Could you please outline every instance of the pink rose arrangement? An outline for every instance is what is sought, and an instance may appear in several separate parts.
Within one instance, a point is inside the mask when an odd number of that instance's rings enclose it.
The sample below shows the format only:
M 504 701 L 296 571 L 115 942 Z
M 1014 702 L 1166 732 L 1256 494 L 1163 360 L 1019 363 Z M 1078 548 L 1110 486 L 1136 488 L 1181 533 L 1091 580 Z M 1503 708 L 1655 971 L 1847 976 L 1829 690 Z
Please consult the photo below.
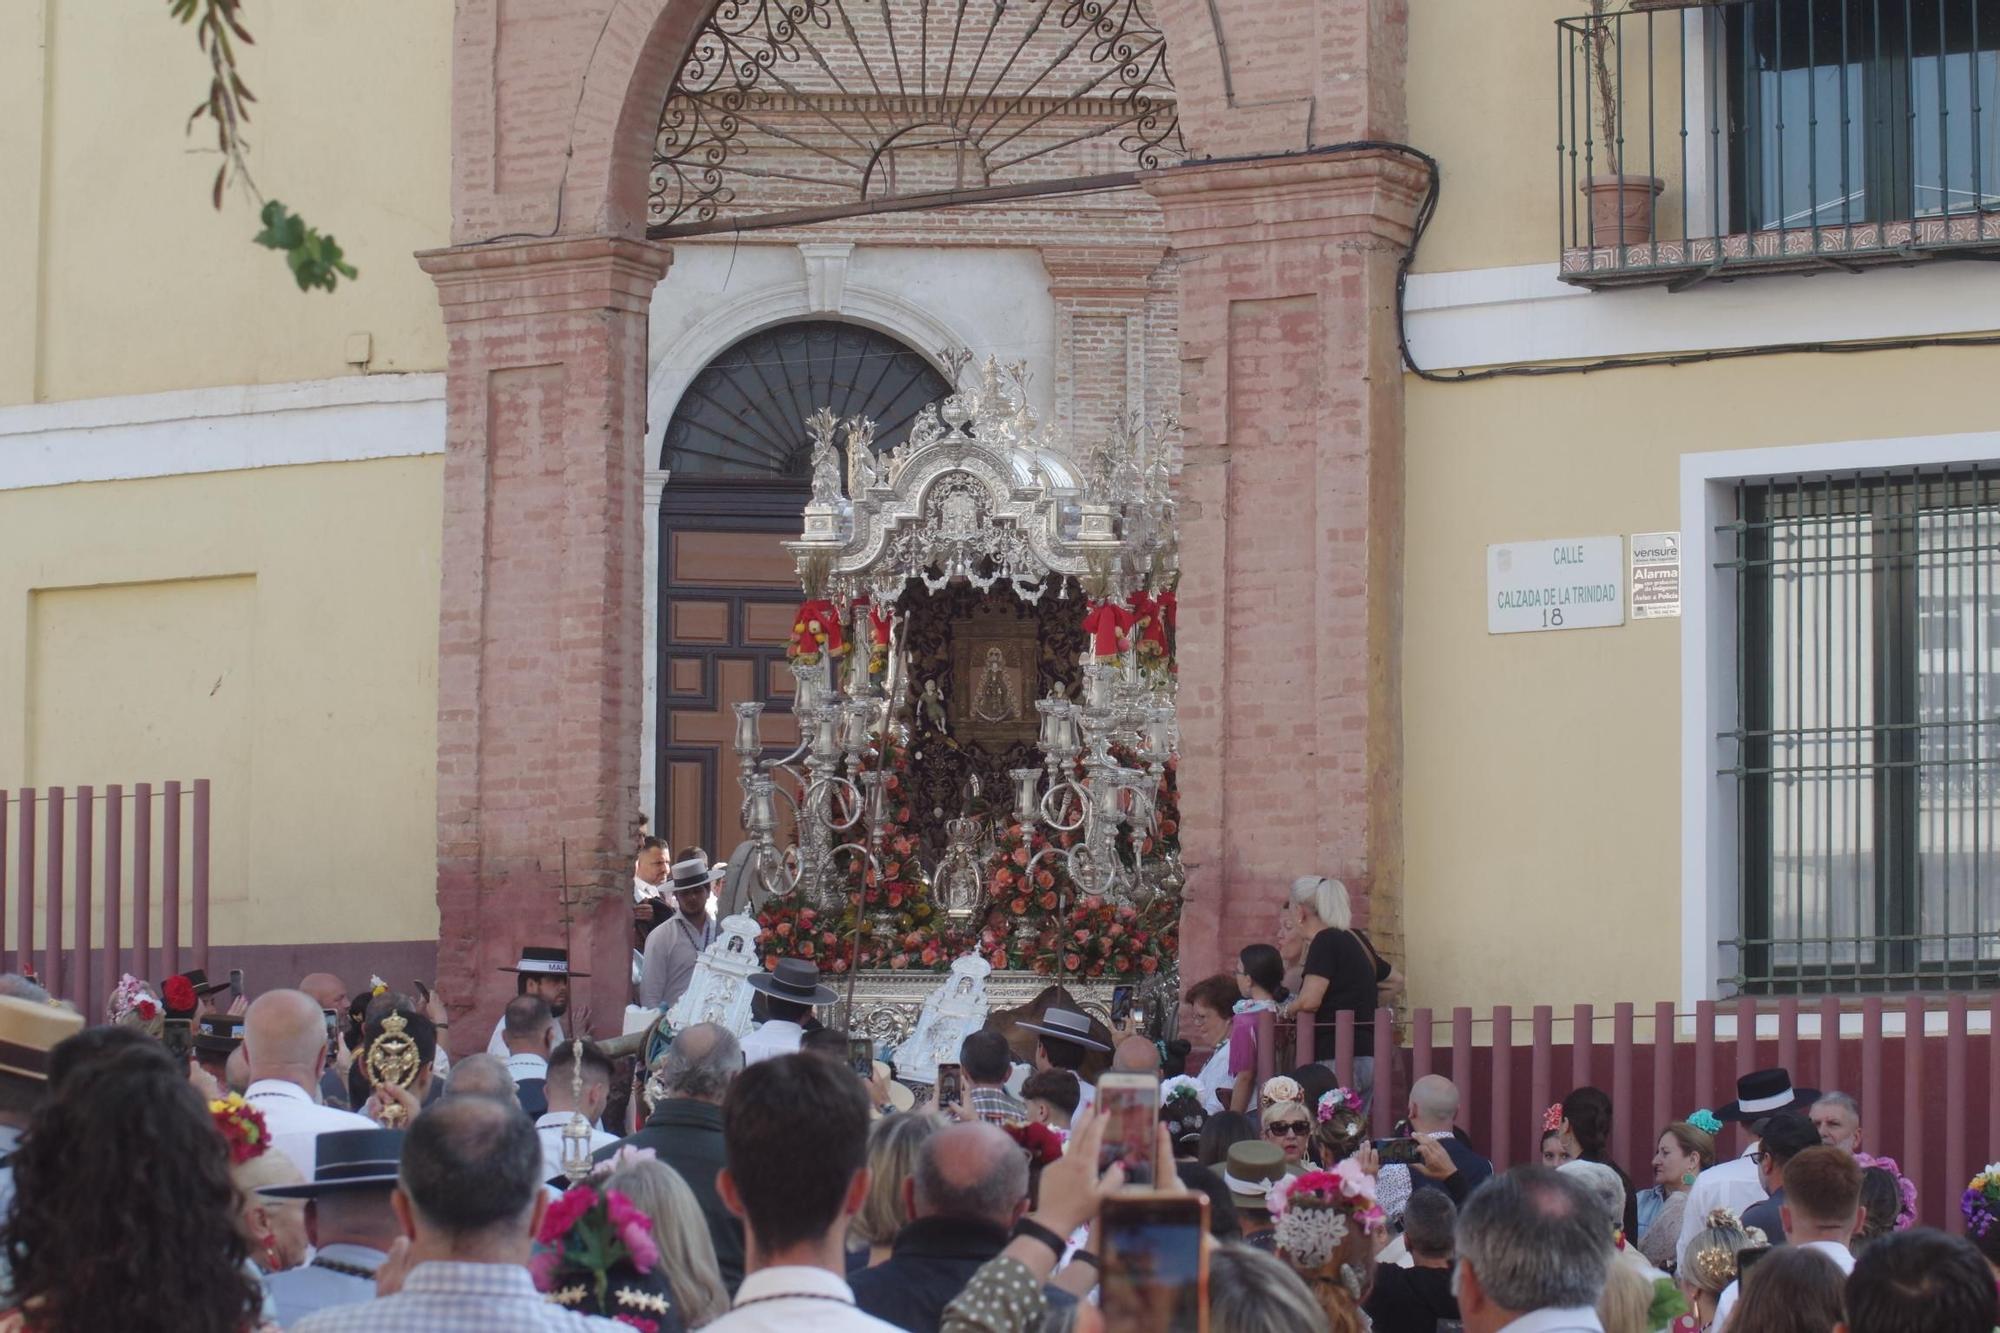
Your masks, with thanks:
M 536 1237 L 537 1250 L 529 1265 L 538 1289 L 551 1294 L 573 1287 L 580 1291 L 587 1282 L 601 1308 L 606 1305 L 614 1270 L 627 1267 L 638 1275 L 651 1274 L 660 1260 L 650 1218 L 621 1192 L 580 1184 L 570 1189 L 548 1209 Z

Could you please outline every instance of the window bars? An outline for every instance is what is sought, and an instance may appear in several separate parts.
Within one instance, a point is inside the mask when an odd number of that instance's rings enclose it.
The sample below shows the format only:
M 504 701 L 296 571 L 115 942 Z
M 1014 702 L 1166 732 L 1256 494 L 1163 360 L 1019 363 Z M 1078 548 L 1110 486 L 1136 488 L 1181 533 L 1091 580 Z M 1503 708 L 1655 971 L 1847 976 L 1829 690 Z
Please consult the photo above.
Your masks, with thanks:
M 1721 568 L 1735 577 L 1737 725 L 1722 734 L 1723 775 L 1736 783 L 1739 840 L 1738 987 L 1746 993 L 1841 993 L 1901 987 L 1988 987 L 2000 981 L 2000 569 L 2000 464 L 1849 477 L 1797 478 L 1739 486 L 1737 520 L 1718 529 Z

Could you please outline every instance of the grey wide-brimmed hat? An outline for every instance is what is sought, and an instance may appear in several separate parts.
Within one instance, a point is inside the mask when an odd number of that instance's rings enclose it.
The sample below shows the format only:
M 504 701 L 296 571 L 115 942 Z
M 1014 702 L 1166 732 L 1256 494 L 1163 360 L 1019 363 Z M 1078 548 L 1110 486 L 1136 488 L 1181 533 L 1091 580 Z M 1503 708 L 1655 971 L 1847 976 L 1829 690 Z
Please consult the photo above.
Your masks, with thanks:
M 1284 1151 L 1276 1145 L 1258 1140 L 1247 1140 L 1230 1145 L 1222 1176 L 1234 1203 L 1240 1209 L 1268 1211 L 1268 1195 L 1271 1188 L 1285 1179 L 1288 1173 Z
M 838 998 L 835 991 L 819 983 L 819 969 L 816 964 L 803 959 L 782 958 L 777 960 L 774 970 L 766 973 L 753 973 L 747 980 L 751 987 L 775 999 L 816 1007 L 833 1003 Z
M 404 1131 L 378 1128 L 321 1132 L 315 1140 L 315 1179 L 299 1185 L 259 1187 L 258 1194 L 274 1198 L 305 1199 L 357 1189 L 381 1189 L 397 1184 Z
M 1082 1013 L 1058 1008 L 1052 1008 L 1045 1011 L 1039 1023 L 1022 1020 L 1016 1025 L 1021 1029 L 1068 1042 L 1088 1050 L 1109 1053 L 1112 1048 L 1092 1037 L 1091 1020 Z

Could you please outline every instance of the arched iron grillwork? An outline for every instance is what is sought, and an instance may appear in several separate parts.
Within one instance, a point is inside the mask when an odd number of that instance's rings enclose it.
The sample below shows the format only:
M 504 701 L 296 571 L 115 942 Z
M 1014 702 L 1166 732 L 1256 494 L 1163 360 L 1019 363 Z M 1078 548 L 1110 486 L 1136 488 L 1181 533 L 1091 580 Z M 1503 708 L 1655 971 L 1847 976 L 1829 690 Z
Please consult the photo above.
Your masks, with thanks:
M 949 383 L 923 356 L 888 335 L 856 325 L 820 320 L 788 323 L 750 335 L 727 348 L 696 376 L 682 397 L 663 435 L 662 465 L 676 478 L 804 480 L 810 475 L 811 436 L 805 420 L 822 405 L 831 405 L 842 418 L 861 415 L 876 422 L 875 447 L 890 450 L 906 438 L 918 409 L 949 394 Z
M 650 184 L 650 223 L 654 230 L 712 221 L 722 214 L 791 213 L 836 206 L 1101 176 L 1119 169 L 1149 169 L 1184 156 L 1163 35 L 1140 0 L 724 0 L 698 32 L 659 116 Z

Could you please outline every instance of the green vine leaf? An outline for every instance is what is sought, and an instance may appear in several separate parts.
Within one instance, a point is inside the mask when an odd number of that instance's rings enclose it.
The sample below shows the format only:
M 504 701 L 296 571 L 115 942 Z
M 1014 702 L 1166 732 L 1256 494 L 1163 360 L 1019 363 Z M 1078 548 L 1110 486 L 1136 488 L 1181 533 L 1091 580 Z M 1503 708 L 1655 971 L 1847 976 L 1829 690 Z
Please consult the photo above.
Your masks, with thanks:
M 359 270 L 344 261 L 344 252 L 333 236 L 322 233 L 288 210 L 279 200 L 265 202 L 261 215 L 265 227 L 253 239 L 260 245 L 283 252 L 296 283 L 302 292 L 318 288 L 331 292 L 335 290 L 340 277 L 355 280 Z

